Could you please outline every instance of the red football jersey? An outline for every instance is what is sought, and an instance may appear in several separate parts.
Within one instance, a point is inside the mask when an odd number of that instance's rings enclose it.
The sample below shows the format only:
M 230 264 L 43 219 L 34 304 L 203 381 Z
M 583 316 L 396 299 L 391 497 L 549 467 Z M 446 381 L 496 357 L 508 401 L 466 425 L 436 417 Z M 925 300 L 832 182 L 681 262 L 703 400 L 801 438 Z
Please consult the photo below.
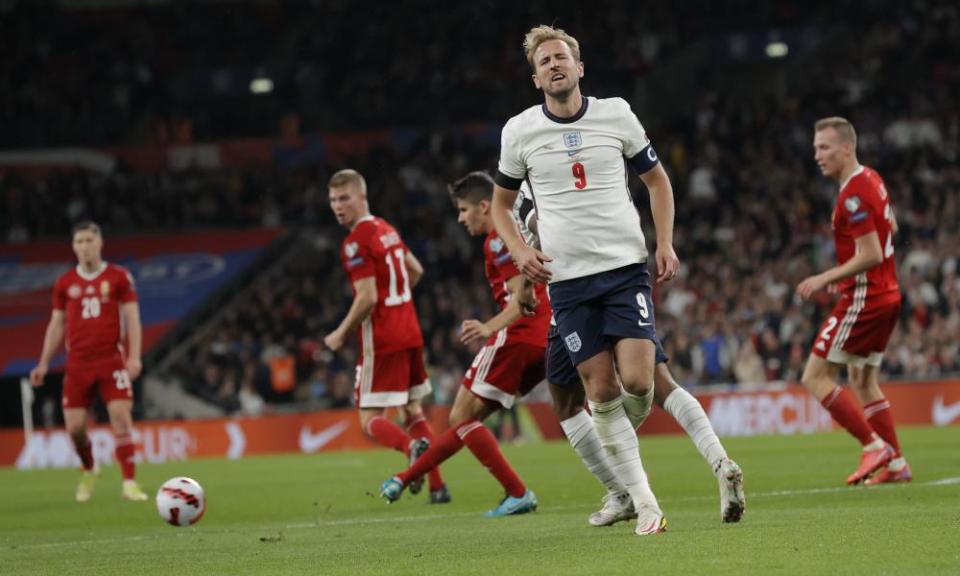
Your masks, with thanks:
M 375 308 L 359 329 L 361 351 L 366 352 L 388 353 L 423 346 L 423 338 L 413 302 L 405 258 L 409 250 L 393 227 L 381 218 L 370 216 L 361 219 L 342 243 L 341 255 L 343 266 L 352 282 L 372 276 L 376 279 L 378 298 Z
M 504 243 L 495 232 L 491 231 L 484 240 L 485 273 L 496 301 L 502 310 L 507 306 L 510 295 L 507 286 L 507 281 L 520 273 Z M 535 293 L 538 303 L 534 316 L 523 316 L 510 325 L 507 330 L 507 339 L 526 342 L 540 346 L 546 346 L 547 334 L 552 313 L 544 284 L 535 284 Z
M 79 266 L 61 275 L 54 285 L 53 309 L 65 311 L 66 327 L 66 344 L 69 363 L 85 363 L 115 358 L 122 355 L 121 344 L 123 336 L 121 324 L 120 304 L 138 301 L 132 277 L 125 268 L 104 262 L 99 273 L 89 274 L 81 271 Z
M 888 195 L 882 179 L 874 170 L 861 165 L 841 187 L 833 215 L 833 228 L 837 261 L 841 265 L 854 256 L 856 250 L 855 239 L 873 232 L 877 232 L 884 258 L 882 262 L 865 272 L 839 282 L 839 287 L 844 297 L 863 299 L 865 304 L 880 305 L 895 302 L 901 298 L 895 268 L 892 225 L 893 215 Z

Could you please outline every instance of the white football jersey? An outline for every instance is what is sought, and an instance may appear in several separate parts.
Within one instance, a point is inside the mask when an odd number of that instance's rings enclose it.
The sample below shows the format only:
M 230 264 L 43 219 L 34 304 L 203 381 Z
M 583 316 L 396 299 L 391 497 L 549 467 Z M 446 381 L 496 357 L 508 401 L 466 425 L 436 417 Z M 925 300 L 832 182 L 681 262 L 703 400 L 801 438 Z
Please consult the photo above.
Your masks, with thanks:
M 607 271 L 645 261 L 648 255 L 639 217 L 626 182 L 625 158 L 642 173 L 656 165 L 657 159 L 641 124 L 626 101 L 620 98 L 600 99 L 584 96 L 584 104 L 579 113 L 571 118 L 558 118 L 550 114 L 544 105 L 535 106 L 510 119 L 503 129 L 498 177 L 516 184 L 526 180 L 535 201 L 541 250 L 554 260 L 547 265 L 552 272 L 552 283 Z

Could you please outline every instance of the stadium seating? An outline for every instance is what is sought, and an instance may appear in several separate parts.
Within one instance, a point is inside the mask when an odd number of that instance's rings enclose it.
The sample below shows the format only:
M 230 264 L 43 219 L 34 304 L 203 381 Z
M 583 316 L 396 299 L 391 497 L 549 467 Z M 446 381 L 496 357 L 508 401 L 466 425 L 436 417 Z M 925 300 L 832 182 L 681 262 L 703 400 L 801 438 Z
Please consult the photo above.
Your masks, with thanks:
M 676 246 L 684 266 L 678 282 L 657 289 L 658 325 L 677 377 L 685 386 L 737 382 L 743 385 L 797 379 L 827 302 L 801 305 L 791 296 L 797 281 L 833 259 L 828 223 L 835 186 L 817 175 L 812 160 L 812 123 L 818 117 L 842 113 L 859 129 L 861 162 L 876 168 L 887 181 L 901 228 L 895 244 L 904 294 L 903 318 L 883 364 L 886 376 L 918 378 L 960 372 L 960 257 L 960 170 L 956 169 L 959 78 L 956 10 L 920 10 L 916 2 L 884 14 L 866 4 L 867 31 L 852 39 L 825 23 L 819 31 L 844 58 L 813 63 L 800 80 L 757 82 L 754 94 L 727 90 L 715 77 L 700 90 L 693 109 L 651 118 L 636 107 L 672 177 L 677 201 Z M 467 27 L 477 38 L 437 37 L 404 53 L 400 36 L 383 40 L 399 84 L 386 93 L 375 54 L 329 68 L 313 64 L 338 36 L 323 34 L 323 10 L 345 9 L 349 20 L 356 8 L 333 2 L 329 8 L 245 7 L 226 20 L 191 12 L 191 22 L 215 24 L 222 45 L 206 46 L 203 31 L 177 26 L 185 15 L 171 9 L 162 24 L 180 35 L 136 40 L 145 12 L 93 12 L 83 18 L 86 27 L 117 19 L 131 26 L 82 49 L 91 52 L 134 46 L 127 62 L 110 71 L 78 68 L 79 79 L 64 91 L 51 91 L 48 77 L 22 90 L 50 95 L 30 116 L 0 115 L 0 146 L 157 142 L 156 119 L 182 117 L 193 126 L 190 138 L 276 135 L 285 111 L 294 110 L 304 131 L 424 124 L 425 111 L 443 111 L 404 150 L 375 148 L 347 160 L 369 179 L 373 211 L 395 223 L 428 270 L 416 294 L 439 401 L 448 401 L 471 354 L 457 344 L 456 331 L 463 318 L 492 315 L 476 246 L 456 224 L 444 184 L 471 169 L 495 167 L 496 143 L 476 134 L 497 132 L 498 123 L 536 99 L 534 91 L 505 89 L 527 81 L 519 49 L 520 29 L 497 29 L 495 43 L 478 27 Z M 163 364 L 163 375 L 181 381 L 186 390 L 231 412 L 257 409 L 250 392 L 272 404 L 300 401 L 323 407 L 348 404 L 351 352 L 338 357 L 322 353 L 317 341 L 345 312 L 347 289 L 335 252 L 342 234 L 326 209 L 326 178 L 337 167 L 329 161 L 263 168 L 195 168 L 146 175 L 123 168 L 107 176 L 75 170 L 36 178 L 0 172 L 0 233 L 8 242 L 62 235 L 72 220 L 93 216 L 111 233 L 278 224 L 295 230 L 301 241 L 285 266 L 264 273 L 240 293 L 197 342 Z M 732 42 L 733 24 L 720 18 L 708 27 L 671 14 L 656 14 L 638 31 L 602 21 L 581 33 L 589 73 L 583 84 L 591 95 L 634 94 L 634 79 L 677 65 L 687 44 Z M 259 116 L 239 123 L 228 105 L 218 111 L 216 85 L 197 95 L 191 112 L 163 108 L 183 103 L 186 71 L 171 72 L 186 47 L 208 49 L 208 73 L 231 53 L 236 60 L 222 64 L 234 73 L 257 58 L 237 49 L 252 35 L 266 35 L 270 55 L 297 54 L 295 67 L 276 72 L 285 97 Z M 49 25 L 50 36 L 0 35 L 1 41 L 29 47 L 37 59 L 67 65 L 67 54 L 43 40 L 59 34 L 60 18 L 31 14 L 27 30 Z M 272 357 L 293 356 L 298 385 L 294 391 L 274 391 L 269 384 Z M 97 105 L 127 98 L 127 115 L 111 125 Z M 633 182 L 644 223 L 651 223 L 645 196 L 638 182 Z M 20 107 L 24 95 L 0 94 L 6 111 Z M 466 24 L 479 16 L 466 4 L 452 13 Z M 654 47 L 626 39 L 647 32 L 660 42 Z M 99 87 L 79 80 L 100 74 L 112 79 Z M 83 111 L 77 124 L 45 121 L 77 113 Z M 16 77 L 17 71 L 0 63 L 0 82 Z M 723 66 L 746 71 L 751 63 L 735 61 Z M 266 11 L 254 26 L 247 11 Z M 780 19 L 792 23 L 787 1 Z M 464 43 L 479 51 L 464 58 Z M 405 33 L 423 38 L 415 26 Z

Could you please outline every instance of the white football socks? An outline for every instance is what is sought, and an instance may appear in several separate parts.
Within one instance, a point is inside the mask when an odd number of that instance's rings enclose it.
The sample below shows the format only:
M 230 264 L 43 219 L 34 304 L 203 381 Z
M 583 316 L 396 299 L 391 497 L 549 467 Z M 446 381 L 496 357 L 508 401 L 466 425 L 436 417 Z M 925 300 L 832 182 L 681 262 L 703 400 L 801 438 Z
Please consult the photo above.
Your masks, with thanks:
M 570 444 L 578 455 L 585 466 L 606 488 L 610 492 L 623 492 L 623 487 L 611 469 L 590 415 L 585 410 L 581 410 L 575 416 L 559 422 Z
M 697 449 L 713 471 L 716 471 L 722 459 L 727 458 L 727 454 L 715 432 L 709 419 L 698 400 L 685 390 L 678 387 L 670 393 L 664 403 L 664 408 L 681 426 L 692 440 Z
M 624 389 L 620 392 L 623 400 L 623 407 L 635 430 L 645 421 L 651 411 L 654 397 L 654 388 L 652 385 L 647 393 L 641 396 L 632 394 Z
M 637 436 L 624 410 L 622 398 L 618 397 L 613 400 L 601 403 L 589 401 L 593 421 L 596 433 L 610 464 L 611 469 L 619 481 L 629 493 L 637 507 L 648 506 L 660 510 L 657 501 L 650 487 L 649 482 L 641 461 Z

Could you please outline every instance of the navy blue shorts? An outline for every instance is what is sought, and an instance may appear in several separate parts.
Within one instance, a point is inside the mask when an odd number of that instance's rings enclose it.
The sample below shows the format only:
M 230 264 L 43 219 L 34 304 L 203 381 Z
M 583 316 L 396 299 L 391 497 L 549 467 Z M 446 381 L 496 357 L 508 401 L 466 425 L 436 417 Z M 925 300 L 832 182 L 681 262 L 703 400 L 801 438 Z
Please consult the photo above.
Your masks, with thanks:
M 551 326 L 548 333 L 546 353 L 546 375 L 548 383 L 562 388 L 581 387 L 581 381 L 579 374 L 572 362 L 559 334 L 557 326 Z M 670 361 L 657 338 L 656 343 L 656 364 L 665 363 Z
M 562 342 L 575 366 L 603 351 L 611 349 L 616 342 L 623 338 L 648 339 L 659 345 L 655 329 L 655 320 L 649 274 L 645 263 L 640 263 L 584 277 L 554 283 L 549 286 L 549 295 Z

